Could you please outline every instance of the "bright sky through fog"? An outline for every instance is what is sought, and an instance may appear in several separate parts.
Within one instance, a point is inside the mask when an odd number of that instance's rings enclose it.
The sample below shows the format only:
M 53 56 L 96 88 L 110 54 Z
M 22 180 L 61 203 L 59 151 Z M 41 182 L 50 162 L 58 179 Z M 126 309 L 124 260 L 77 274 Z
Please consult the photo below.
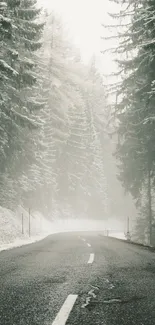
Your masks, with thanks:
M 113 4 L 107 0 L 38 0 L 41 5 L 46 8 L 52 11 L 53 9 L 59 13 L 67 24 L 71 35 L 77 47 L 80 48 L 84 60 L 89 60 L 91 56 L 95 53 L 97 56 L 101 66 L 105 71 L 107 73 L 109 69 L 111 70 L 113 66 L 111 56 L 110 58 L 108 54 L 104 57 L 103 62 L 100 52 L 105 46 L 105 44 L 101 37 L 104 33 L 104 29 L 101 25 L 103 22 L 104 24 L 109 23 L 109 18 L 107 13 L 113 11 Z

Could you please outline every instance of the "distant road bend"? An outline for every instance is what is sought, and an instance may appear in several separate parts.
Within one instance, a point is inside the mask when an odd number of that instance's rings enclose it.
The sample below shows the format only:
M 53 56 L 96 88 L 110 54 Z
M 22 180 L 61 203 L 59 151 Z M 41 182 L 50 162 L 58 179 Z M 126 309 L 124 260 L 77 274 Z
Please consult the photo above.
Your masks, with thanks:
M 101 232 L 74 232 L 76 233 L 54 234 L 41 241 L 33 244 L 6 251 L 0 252 L 0 325 L 6 325 L 116 325 L 155 325 L 155 253 L 138 246 L 123 242 L 116 239 L 104 237 Z

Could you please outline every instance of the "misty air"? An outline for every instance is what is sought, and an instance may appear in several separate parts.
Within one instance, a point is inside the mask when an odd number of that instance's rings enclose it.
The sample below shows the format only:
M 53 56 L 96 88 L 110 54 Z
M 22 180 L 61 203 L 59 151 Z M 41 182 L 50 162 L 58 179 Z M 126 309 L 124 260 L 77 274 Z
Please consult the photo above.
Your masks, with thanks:
M 155 319 L 155 133 L 155 115 L 154 111 L 155 97 L 155 2 L 150 0 L 0 0 L 0 292 L 0 325 L 155 325 Z

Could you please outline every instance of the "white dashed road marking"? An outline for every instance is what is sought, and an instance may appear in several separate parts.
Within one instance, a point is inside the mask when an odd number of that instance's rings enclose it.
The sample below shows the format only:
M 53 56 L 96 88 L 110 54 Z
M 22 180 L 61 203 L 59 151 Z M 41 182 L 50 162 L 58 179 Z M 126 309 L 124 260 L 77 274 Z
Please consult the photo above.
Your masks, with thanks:
M 91 253 L 88 261 L 88 264 L 92 264 L 93 263 L 95 254 L 93 253 Z M 81 238 L 79 235 L 79 237 L 82 241 L 86 242 L 86 239 L 85 238 Z M 88 247 L 91 247 L 91 244 L 90 243 L 86 243 Z M 54 325 L 55 325 L 55 324 L 54 323 Z
M 94 253 L 91 253 L 88 261 L 88 264 L 92 264 L 94 260 L 94 255 L 95 257 Z
M 74 295 L 70 294 L 65 301 L 61 308 L 52 324 L 53 325 L 65 325 L 67 321 L 71 311 L 75 303 L 78 296 L 79 295 Z

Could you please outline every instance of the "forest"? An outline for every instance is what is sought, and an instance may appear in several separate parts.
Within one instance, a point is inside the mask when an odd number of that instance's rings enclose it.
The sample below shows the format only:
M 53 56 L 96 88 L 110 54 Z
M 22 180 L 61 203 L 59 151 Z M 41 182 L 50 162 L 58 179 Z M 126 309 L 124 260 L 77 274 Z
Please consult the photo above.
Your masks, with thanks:
M 155 116 L 154 112 L 155 92 L 155 41 L 154 37 L 155 23 L 155 2 L 150 0 L 141 1 L 127 0 L 109 0 L 118 5 L 118 12 L 109 14 L 113 21 L 111 25 L 103 26 L 103 39 L 105 28 L 109 30 L 111 35 L 105 39 L 117 39 L 118 46 L 107 49 L 113 56 L 118 68 L 117 73 L 113 75 L 117 81 L 108 86 L 104 84 L 102 74 L 97 70 L 95 54 L 87 65 L 82 61 L 80 51 L 70 41 L 61 19 L 55 14 L 39 8 L 36 0 L 8 0 L 0 2 L 0 120 L 0 206 L 13 210 L 20 205 L 27 209 L 37 210 L 48 218 L 66 214 L 74 217 L 105 218 L 114 215 L 119 218 L 126 217 L 126 203 L 122 188 L 133 197 L 138 213 L 135 231 L 138 240 L 145 241 L 147 237 L 151 244 L 154 236 L 154 200 L 155 178 Z M 108 97 L 111 92 L 116 99 L 112 105 Z M 128 214 L 133 213 L 129 202 Z
M 109 49 L 114 56 L 118 67 L 117 78 L 117 82 L 111 86 L 111 91 L 116 93 L 115 116 L 118 121 L 116 131 L 118 138 L 118 142 L 115 154 L 119 163 L 119 178 L 126 192 L 131 193 L 136 205 L 139 214 L 137 219 L 136 228 L 137 237 L 143 242 L 147 239 L 150 244 L 155 244 L 155 224 L 154 219 L 155 197 L 155 102 L 155 1 L 149 0 L 121 0 L 115 0 L 110 3 L 118 5 L 118 12 L 110 14 L 113 21 L 112 26 L 103 26 L 109 28 L 111 33 L 110 38 L 117 40 L 119 45 L 112 49 Z
M 67 210 L 70 215 L 81 215 L 89 214 L 90 218 L 96 214 L 101 215 L 106 214 L 108 210 L 108 198 L 107 181 L 104 170 L 104 158 L 105 152 L 108 148 L 108 137 L 105 131 L 107 126 L 110 115 L 102 76 L 98 72 L 95 66 L 95 56 L 88 65 L 84 64 L 81 59 L 79 50 L 72 45 L 68 38 L 60 18 L 53 14 L 49 14 L 36 6 L 37 2 L 33 0 L 16 1 L 8 0 L 0 3 L 0 40 L 1 44 L 0 59 L 0 113 L 1 117 L 0 136 L 0 205 L 13 210 L 19 205 L 39 211 L 48 217 L 53 213 L 58 214 Z

